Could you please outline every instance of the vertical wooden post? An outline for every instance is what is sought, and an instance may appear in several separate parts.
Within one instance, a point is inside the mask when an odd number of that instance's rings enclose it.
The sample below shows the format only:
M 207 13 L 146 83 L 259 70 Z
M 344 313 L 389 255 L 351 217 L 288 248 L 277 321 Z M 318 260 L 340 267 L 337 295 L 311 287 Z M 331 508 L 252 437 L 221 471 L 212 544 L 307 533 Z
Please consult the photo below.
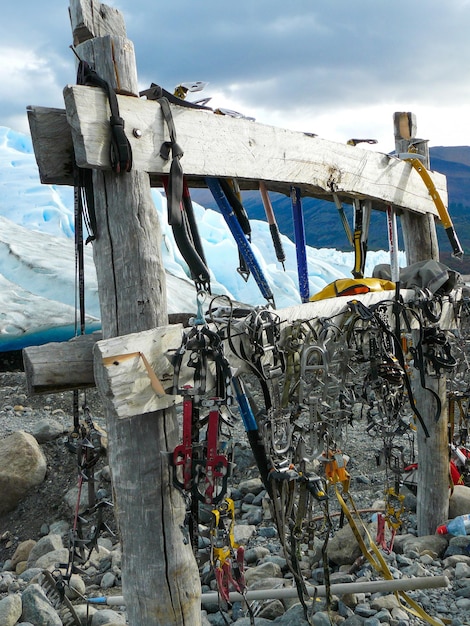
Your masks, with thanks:
M 117 518 L 123 549 L 122 574 L 123 591 L 131 626 L 197 625 L 201 623 L 199 574 L 190 546 L 186 541 L 183 527 L 185 512 L 182 497 L 173 489 L 168 454 L 177 445 L 178 427 L 174 408 L 126 419 L 117 419 L 111 406 L 105 406 L 109 443 L 109 457 L 112 473 Z M 93 245 L 98 283 L 103 334 L 106 338 L 154 328 L 167 322 L 167 310 L 165 277 L 160 248 L 160 228 L 157 215 L 151 196 L 148 174 L 136 171 L 120 174 L 94 171 L 94 190 L 97 224 L 97 238 Z M 119 12 L 93 0 L 71 0 L 70 12 L 75 45 L 80 58 L 87 61 L 103 79 L 119 92 L 138 95 L 133 45 L 127 38 Z M 126 128 L 126 133 L 132 133 L 133 128 Z
M 408 211 L 404 211 L 401 217 L 404 241 L 408 265 L 426 259 L 432 259 L 439 260 L 439 251 L 434 218 L 431 214 L 422 215 Z M 429 153 L 427 141 L 420 141 L 414 145 L 416 134 L 416 117 L 413 113 L 405 112 L 396 112 L 394 117 L 395 147 L 397 154 L 410 153 L 410 147 L 414 146 L 420 155 L 425 158 L 425 166 L 429 169 Z
M 422 428 L 418 425 L 417 445 L 418 455 L 418 487 L 417 514 L 418 536 L 435 533 L 437 526 L 447 519 L 449 498 L 449 464 L 447 430 L 448 421 L 446 387 L 446 378 L 444 374 L 437 378 L 426 377 L 426 386 L 438 395 L 441 403 L 441 413 L 439 419 L 435 421 L 436 409 L 436 401 L 432 394 L 421 386 L 419 371 L 412 369 L 412 385 L 416 404 L 424 420 L 430 436 L 425 438 Z M 407 261 L 409 265 L 422 260 L 440 260 L 434 219 L 432 215 L 419 215 L 406 210 L 401 217 Z M 413 144 L 425 158 L 425 165 L 429 168 L 429 155 L 427 142 L 415 143 L 416 127 L 416 118 L 414 114 L 405 112 L 394 113 L 395 144 L 397 153 L 408 153 Z M 414 332 L 414 342 L 418 342 L 418 333 Z

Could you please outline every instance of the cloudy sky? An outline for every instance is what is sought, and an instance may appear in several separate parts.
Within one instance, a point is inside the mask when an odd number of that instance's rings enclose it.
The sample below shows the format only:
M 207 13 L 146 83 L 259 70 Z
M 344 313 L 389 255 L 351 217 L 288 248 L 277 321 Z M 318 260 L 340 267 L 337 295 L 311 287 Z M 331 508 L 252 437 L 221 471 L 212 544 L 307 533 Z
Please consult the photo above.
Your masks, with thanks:
M 430 145 L 470 145 L 470 0 L 264 0 L 169 0 L 113 0 L 108 3 L 124 13 L 128 37 L 134 42 L 141 89 L 155 82 L 171 90 L 181 81 L 201 80 L 210 83 L 200 95 L 211 96 L 211 105 L 234 109 L 265 123 L 318 134 L 325 138 L 341 142 L 353 137 L 369 137 L 378 139 L 377 149 L 386 153 L 393 149 L 393 112 L 412 111 L 417 115 L 419 137 L 430 139 Z M 18 0 L 3 3 L 0 27 L 0 125 L 28 132 L 25 108 L 30 104 L 63 108 L 62 87 L 75 81 L 74 57 L 69 48 L 71 37 L 67 0 Z

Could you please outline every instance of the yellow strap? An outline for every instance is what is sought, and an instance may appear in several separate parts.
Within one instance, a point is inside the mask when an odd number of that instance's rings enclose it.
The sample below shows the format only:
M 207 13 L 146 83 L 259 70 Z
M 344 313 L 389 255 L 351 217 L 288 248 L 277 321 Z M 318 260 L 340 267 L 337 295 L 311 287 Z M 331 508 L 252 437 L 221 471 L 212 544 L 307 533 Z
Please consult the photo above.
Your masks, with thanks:
M 165 389 L 155 373 L 145 355 L 141 352 L 130 353 L 107 357 L 103 357 L 102 361 L 104 366 L 117 365 L 122 362 L 129 359 L 138 357 L 142 359 L 150 380 L 152 389 L 154 390 L 157 395 L 162 396 L 166 395 Z
M 384 558 L 377 545 L 375 544 L 362 520 L 350 494 L 348 494 L 353 510 L 360 520 L 370 547 L 370 551 L 367 547 L 355 522 L 336 484 L 335 485 L 335 493 L 339 503 L 344 513 L 357 540 L 363 554 L 375 569 L 387 580 L 392 580 L 393 577 Z M 399 602 L 401 607 L 410 613 L 424 620 L 433 626 L 442 626 L 443 623 L 449 624 L 452 620 L 444 619 L 436 619 L 431 616 L 419 605 L 403 591 L 396 591 L 394 594 Z M 407 606 L 399 601 L 401 597 L 409 606 Z

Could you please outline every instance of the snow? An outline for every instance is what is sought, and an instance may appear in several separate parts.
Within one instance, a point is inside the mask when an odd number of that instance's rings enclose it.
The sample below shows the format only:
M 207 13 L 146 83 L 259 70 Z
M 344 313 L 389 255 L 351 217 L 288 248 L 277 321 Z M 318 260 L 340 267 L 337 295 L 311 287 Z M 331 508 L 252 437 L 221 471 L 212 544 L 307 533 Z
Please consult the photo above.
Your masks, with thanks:
M 77 326 L 76 285 L 73 214 L 73 189 L 65 186 L 41 185 L 30 137 L 0 126 L 0 351 L 12 350 L 53 341 L 67 340 L 75 335 Z M 253 278 L 245 282 L 237 272 L 238 250 L 221 214 L 195 204 L 194 209 L 211 277 L 212 293 L 226 294 L 236 301 L 253 305 L 261 305 L 265 303 Z M 252 248 L 274 294 L 277 309 L 300 304 L 297 277 L 295 246 L 286 236 L 281 236 L 286 256 L 285 271 L 276 259 L 267 222 L 252 220 Z M 188 278 L 188 269 L 176 246 L 166 215 L 166 199 L 157 189 L 151 192 L 162 226 L 162 253 L 167 275 L 168 309 L 170 313 L 196 311 L 196 293 L 194 285 Z M 310 293 L 315 293 L 337 278 L 350 277 L 354 254 L 330 249 L 318 249 L 307 247 Z M 86 333 L 100 328 L 100 317 L 97 282 L 90 244 L 85 247 Z M 370 275 L 376 263 L 389 263 L 389 252 L 380 251 L 367 254 L 366 275 Z

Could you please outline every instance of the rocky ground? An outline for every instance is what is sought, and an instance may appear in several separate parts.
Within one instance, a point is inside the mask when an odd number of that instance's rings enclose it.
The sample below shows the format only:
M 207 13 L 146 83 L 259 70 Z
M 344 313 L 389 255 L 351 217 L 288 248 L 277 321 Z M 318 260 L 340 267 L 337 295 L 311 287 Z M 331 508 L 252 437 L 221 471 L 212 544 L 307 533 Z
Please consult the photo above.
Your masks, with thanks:
M 15 510 L 0 517 L 0 626 L 31 625 L 60 626 L 68 621 L 59 620 L 58 607 L 44 613 L 37 610 L 39 589 L 32 579 L 43 568 L 67 556 L 66 544 L 67 528 L 73 520 L 73 490 L 77 483 L 76 456 L 67 450 L 64 441 L 72 426 L 72 392 L 32 397 L 27 395 L 21 357 L 17 354 L 4 354 L 0 364 L 0 439 L 20 430 L 34 433 L 38 423 L 45 421 L 55 426 L 49 439 L 40 445 L 47 459 L 47 469 L 45 481 L 29 493 Z M 394 578 L 447 575 L 451 583 L 449 588 L 412 591 L 408 594 L 436 620 L 449 620 L 456 626 L 470 623 L 470 538 L 426 537 L 416 538 L 415 497 L 405 489 L 406 512 L 403 516 L 403 527 L 392 552 L 384 556 Z M 399 606 L 395 597 L 387 593 L 368 593 L 367 581 L 381 579 L 363 559 L 350 532 L 338 529 L 339 507 L 334 498 L 329 509 L 336 530 L 328 545 L 331 583 L 364 582 L 364 592 L 333 597 L 329 610 L 321 598 L 313 605 L 315 612 L 309 619 L 317 626 L 339 623 L 349 626 L 378 626 L 383 623 L 393 626 L 414 626 L 425 622 L 425 617 L 412 615 Z M 259 478 L 241 429 L 236 428 L 236 469 L 232 483 L 232 494 L 236 508 L 236 535 L 246 547 L 247 581 L 251 588 L 271 588 L 292 583 Z M 76 582 L 77 589 L 84 596 L 72 599 L 83 626 L 94 626 L 125 623 L 125 607 L 99 608 L 87 606 L 84 597 L 120 594 L 120 552 L 118 539 L 106 532 L 101 549 Z M 360 424 L 348 433 L 345 449 L 351 457 L 348 467 L 352 476 L 351 491 L 358 509 L 374 509 L 384 494 L 385 470 L 377 461 L 377 441 L 365 435 L 364 424 Z M 256 626 L 279 625 L 302 626 L 307 623 L 301 606 L 293 601 L 265 600 L 253 604 Z M 312 545 L 303 545 L 302 570 L 309 585 L 321 585 L 325 582 L 321 556 L 320 533 Z M 202 624 L 249 626 L 250 620 L 239 602 L 222 615 L 216 602 L 204 607 Z M 95 423 L 104 427 L 101 404 L 97 392 L 87 391 L 86 400 Z M 109 476 L 104 457 L 97 465 L 97 488 L 110 493 Z M 206 565 L 202 567 L 203 591 L 207 592 L 216 588 Z M 23 556 L 18 554 L 20 546 L 32 551 Z M 366 513 L 363 518 L 368 522 L 373 513 Z M 108 514 L 109 526 L 113 527 L 112 515 Z M 202 537 L 201 552 L 205 550 Z

